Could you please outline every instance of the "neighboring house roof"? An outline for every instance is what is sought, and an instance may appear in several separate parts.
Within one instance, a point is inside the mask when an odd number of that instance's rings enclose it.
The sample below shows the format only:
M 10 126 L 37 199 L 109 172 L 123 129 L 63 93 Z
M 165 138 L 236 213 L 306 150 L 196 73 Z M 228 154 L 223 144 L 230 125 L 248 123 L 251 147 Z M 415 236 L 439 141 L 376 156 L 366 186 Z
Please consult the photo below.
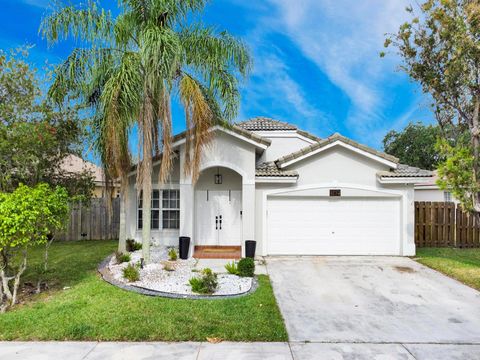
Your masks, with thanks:
M 434 177 L 435 173 L 432 171 L 422 169 L 403 164 L 399 164 L 397 169 L 389 170 L 391 171 L 382 171 L 378 172 L 378 175 L 384 178 L 393 178 L 416 177 Z
M 102 168 L 90 162 L 83 159 L 78 156 L 71 154 L 66 157 L 60 165 L 63 170 L 70 173 L 79 173 L 87 171 L 91 173 L 96 183 L 102 183 L 105 181 L 104 174 Z
M 278 168 L 274 162 L 266 162 L 258 164 L 257 163 L 256 170 L 256 177 L 289 177 L 294 178 L 298 177 L 298 172 L 290 170 L 282 170 Z
M 277 166 L 281 167 L 286 164 L 298 159 L 303 158 L 337 141 L 341 141 L 341 142 L 368 153 L 394 163 L 398 163 L 399 159 L 391 155 L 381 152 L 369 147 L 356 142 L 337 133 L 335 133 L 329 137 L 292 153 L 279 158 L 275 162 Z

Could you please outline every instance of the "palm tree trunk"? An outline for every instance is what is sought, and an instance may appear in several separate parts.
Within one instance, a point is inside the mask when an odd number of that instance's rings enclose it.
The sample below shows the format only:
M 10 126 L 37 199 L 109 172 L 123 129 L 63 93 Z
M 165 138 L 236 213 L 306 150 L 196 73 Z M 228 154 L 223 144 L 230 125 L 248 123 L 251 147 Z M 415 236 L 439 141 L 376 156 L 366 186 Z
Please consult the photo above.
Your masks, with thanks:
M 121 254 L 126 252 L 126 215 L 128 200 L 128 183 L 122 178 L 121 184 L 120 199 L 119 230 L 119 241 L 118 250 Z
M 141 118 L 142 121 L 140 130 L 142 138 L 142 153 L 143 157 L 140 168 L 140 176 L 142 187 L 142 208 L 143 212 L 142 229 L 142 250 L 143 258 L 146 263 L 150 262 L 151 225 L 151 207 L 152 185 L 152 174 L 153 170 L 152 165 L 152 157 L 153 143 L 152 139 L 153 135 L 154 119 L 153 120 L 154 113 L 151 98 L 147 95 L 145 100 Z

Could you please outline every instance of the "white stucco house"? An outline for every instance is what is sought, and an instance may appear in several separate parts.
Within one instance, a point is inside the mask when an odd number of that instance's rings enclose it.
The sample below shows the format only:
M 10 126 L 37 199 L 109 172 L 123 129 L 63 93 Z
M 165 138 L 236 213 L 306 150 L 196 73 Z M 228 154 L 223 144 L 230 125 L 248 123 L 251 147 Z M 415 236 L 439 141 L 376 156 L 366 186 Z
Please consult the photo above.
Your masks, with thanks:
M 415 201 L 426 202 L 453 202 L 458 203 L 458 200 L 448 191 L 440 189 L 436 182 L 437 182 L 438 177 L 435 171 L 430 181 L 422 182 L 414 185 L 414 197 Z
M 173 138 L 177 155 L 170 180 L 164 184 L 157 184 L 157 176 L 153 175 L 152 222 L 152 243 L 177 245 L 179 236 L 191 236 L 191 246 L 243 246 L 245 240 L 257 240 L 257 255 L 414 255 L 414 184 L 431 181 L 432 172 L 399 164 L 396 158 L 355 142 L 338 134 L 321 139 L 290 124 L 267 118 L 259 117 L 225 128 L 218 126 L 212 127 L 213 138 L 203 157 L 200 176 L 195 185 L 183 172 L 185 132 Z M 127 235 L 141 242 L 142 209 L 137 197 L 134 171 L 130 174 L 129 205 L 127 212 Z M 154 160 L 154 173 L 158 173 L 159 161 Z

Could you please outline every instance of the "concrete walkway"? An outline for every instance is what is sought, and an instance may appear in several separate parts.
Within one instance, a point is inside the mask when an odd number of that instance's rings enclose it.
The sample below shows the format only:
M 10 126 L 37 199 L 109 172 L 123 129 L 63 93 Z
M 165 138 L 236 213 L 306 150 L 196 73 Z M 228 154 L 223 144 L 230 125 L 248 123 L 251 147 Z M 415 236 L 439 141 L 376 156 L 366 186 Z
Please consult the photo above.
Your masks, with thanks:
M 360 360 L 459 360 L 475 360 L 480 359 L 480 345 L 432 344 L 384 344 L 360 343 L 356 344 L 340 343 L 240 343 L 224 342 L 217 344 L 189 342 L 179 343 L 126 343 L 70 342 L 2 342 L 0 346 L 0 359 L 11 360 L 145 360 L 161 359 L 184 360 L 256 360 L 312 360 L 316 359 L 329 360 L 355 359 Z

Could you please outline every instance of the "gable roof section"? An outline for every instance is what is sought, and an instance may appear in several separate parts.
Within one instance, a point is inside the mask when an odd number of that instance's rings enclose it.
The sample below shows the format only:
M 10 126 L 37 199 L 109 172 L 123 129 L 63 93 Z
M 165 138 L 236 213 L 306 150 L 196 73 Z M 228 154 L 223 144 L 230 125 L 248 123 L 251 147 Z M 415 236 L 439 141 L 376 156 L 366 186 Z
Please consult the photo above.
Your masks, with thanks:
M 298 129 L 296 125 L 291 124 L 270 118 L 264 117 L 257 117 L 235 124 L 245 130 L 252 131 L 294 131 L 298 134 L 307 138 L 313 141 L 317 142 L 322 139 L 306 131 Z
M 387 163 L 396 168 L 398 163 L 399 159 L 395 157 L 376 150 L 367 146 L 360 144 L 337 133 L 335 133 L 329 137 L 290 154 L 279 158 L 275 162 L 278 167 L 282 168 L 322 151 L 329 148 L 335 144 L 336 142 L 341 143 L 355 150 L 357 150 Z
M 253 133 L 249 131 L 243 129 L 238 126 L 234 125 L 222 126 L 224 125 L 215 125 L 210 128 L 210 132 L 218 129 L 228 133 L 230 132 L 242 138 L 247 141 L 257 144 L 264 148 L 268 147 L 271 143 L 271 141 Z M 179 145 L 185 141 L 187 132 L 184 131 L 172 137 L 173 148 L 174 147 Z M 162 152 L 152 157 L 153 163 L 160 161 L 162 157 Z M 131 169 L 133 172 L 136 168 L 137 164 L 134 164 Z
M 257 164 L 256 169 L 256 177 L 279 177 L 298 178 L 298 175 L 299 176 L 297 171 L 289 170 L 282 170 L 278 168 L 274 162 L 265 162 L 263 163 Z
M 265 117 L 256 117 L 243 122 L 237 123 L 238 126 L 246 130 L 251 131 L 293 131 L 297 130 L 297 126 L 288 123 Z
M 214 125 L 209 131 L 217 130 L 221 130 L 227 132 L 231 131 L 232 133 L 258 144 L 264 147 L 268 147 L 271 143 L 271 141 L 244 129 L 236 125 L 229 125 L 225 126 L 221 125 Z M 187 131 L 183 131 L 172 138 L 173 145 L 174 144 L 183 142 L 186 138 Z
M 399 164 L 397 168 L 389 171 L 381 171 L 376 174 L 382 178 L 421 178 L 428 177 L 426 178 L 434 177 L 435 173 L 432 171 L 422 169 L 403 164 Z

